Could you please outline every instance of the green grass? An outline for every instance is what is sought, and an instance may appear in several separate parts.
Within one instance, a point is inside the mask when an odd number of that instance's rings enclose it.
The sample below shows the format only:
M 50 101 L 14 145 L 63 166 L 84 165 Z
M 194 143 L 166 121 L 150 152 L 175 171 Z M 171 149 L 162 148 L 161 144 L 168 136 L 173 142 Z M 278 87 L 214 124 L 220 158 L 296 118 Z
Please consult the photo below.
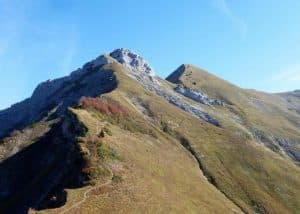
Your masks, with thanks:
M 112 181 L 116 183 L 120 183 L 123 182 L 123 178 L 122 177 L 117 175 L 113 175 L 112 180 Z
M 187 76 L 183 74 L 180 78 L 181 82 L 188 87 L 202 90 L 211 97 L 223 100 L 229 105 L 228 108 L 222 108 L 212 111 L 204 106 L 209 113 L 221 120 L 224 130 L 218 130 L 212 127 L 201 127 L 195 122 L 190 121 L 183 124 L 176 130 L 186 136 L 196 149 L 203 157 L 202 159 L 206 169 L 210 175 L 214 177 L 217 186 L 233 200 L 250 213 L 254 211 L 261 212 L 265 210 L 270 213 L 293 213 L 300 209 L 299 194 L 300 182 L 298 181 L 300 176 L 300 171 L 289 158 L 277 154 L 280 150 L 277 144 L 274 140 L 274 136 L 281 136 L 287 139 L 293 139 L 299 142 L 299 131 L 291 121 L 300 117 L 286 110 L 283 101 L 274 95 L 255 91 L 245 90 L 231 84 L 212 75 L 207 72 L 190 65 L 187 65 L 186 70 Z M 249 136 L 249 132 L 254 133 L 253 129 L 259 139 L 265 146 L 258 144 L 253 137 Z M 242 124 L 238 124 L 232 119 L 235 114 L 239 115 L 242 120 Z M 171 115 L 168 117 L 164 114 L 168 121 L 174 120 Z M 255 99 L 254 104 L 249 101 L 249 98 Z M 197 84 L 192 84 L 195 80 Z
M 167 213 L 224 213 L 239 209 L 232 201 L 248 213 L 262 212 L 275 213 L 297 213 L 300 209 L 300 170 L 292 161 L 257 143 L 247 131 L 251 128 L 257 128 L 262 134 L 262 140 L 266 143 L 270 141 L 272 132 L 290 136 L 297 135 L 297 131 L 291 122 L 285 118 L 283 107 L 275 102 L 273 97 L 265 94 L 243 90 L 204 71 L 189 66 L 189 75 L 182 80 L 189 87 L 202 90 L 213 98 L 220 99 L 226 102 L 230 107 L 226 108 L 221 107 L 213 111 L 203 105 L 203 108 L 222 120 L 223 128 L 213 126 L 190 115 L 159 97 L 145 90 L 133 80 L 126 76 L 120 66 L 113 64 L 107 67 L 114 70 L 119 82 L 118 89 L 105 95 L 129 111 L 128 117 L 105 117 L 91 110 L 78 109 L 82 120 L 89 128 L 89 134 L 100 134 L 96 127 L 96 121 L 109 122 L 113 135 L 104 137 L 101 144 L 96 143 L 95 155 L 101 161 L 111 160 L 116 157 L 112 149 L 121 156 L 124 163 L 126 182 L 121 182 L 117 189 L 109 193 L 109 197 L 95 197 L 86 202 L 81 211 L 95 213 L 96 207 L 101 207 L 96 211 L 103 210 L 109 212 L 117 211 L 127 213 L 145 209 L 150 212 Z M 202 168 L 212 179 L 215 186 L 211 185 L 204 179 L 196 162 L 180 144 L 178 137 L 186 139 L 195 151 L 201 161 Z M 153 119 L 153 124 L 148 121 L 137 111 L 126 97 L 134 94 L 148 105 L 149 110 Z M 256 96 L 266 102 L 273 111 L 280 109 L 278 115 L 271 112 L 260 112 L 248 102 L 248 96 Z M 237 124 L 231 117 L 236 113 L 242 118 L 242 124 Z M 271 143 L 269 147 L 276 151 Z M 287 112 L 288 117 L 292 116 Z
M 107 145 L 102 142 L 103 141 L 98 141 L 96 145 L 98 158 L 100 158 L 102 160 L 118 160 L 119 158 L 119 157 L 116 152 L 116 151 L 111 148 Z
M 112 136 L 112 134 L 111 130 L 107 127 L 106 126 L 102 129 L 103 131 L 103 132 L 110 136 Z

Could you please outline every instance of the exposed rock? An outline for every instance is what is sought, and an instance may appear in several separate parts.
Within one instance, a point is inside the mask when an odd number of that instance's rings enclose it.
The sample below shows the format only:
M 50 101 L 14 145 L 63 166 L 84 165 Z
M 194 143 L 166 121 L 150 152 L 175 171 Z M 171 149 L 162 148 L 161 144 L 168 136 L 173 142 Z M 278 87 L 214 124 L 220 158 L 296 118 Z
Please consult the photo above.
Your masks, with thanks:
M 146 89 L 152 92 L 165 99 L 172 104 L 180 108 L 185 111 L 190 113 L 194 116 L 200 119 L 210 123 L 217 126 L 220 126 L 220 123 L 214 118 L 208 114 L 204 112 L 203 111 L 199 106 L 194 106 L 189 103 L 186 101 L 179 95 L 173 91 L 168 88 L 164 87 L 160 84 L 154 84 L 153 81 L 148 80 L 144 78 L 143 79 L 139 79 L 139 81 L 144 87 Z
M 198 90 L 197 91 L 183 86 L 182 85 L 178 85 L 174 90 L 179 93 L 191 99 L 192 99 L 197 102 L 210 106 L 223 106 L 225 105 L 223 101 L 218 100 L 214 99 L 210 99 L 206 94 Z
M 251 132 L 253 136 L 256 140 L 256 142 L 264 144 L 265 146 L 274 151 L 288 156 L 292 159 L 299 165 L 300 165 L 300 150 L 292 147 L 298 143 L 295 141 L 293 141 L 283 137 L 277 135 L 267 134 L 260 130 L 252 128 Z
M 220 126 L 220 123 L 214 118 L 208 114 L 202 111 L 202 109 L 198 106 L 194 106 L 185 101 L 179 94 L 164 86 L 160 82 L 160 78 L 156 77 L 154 71 L 147 62 L 143 58 L 136 54 L 126 49 L 117 49 L 109 55 L 114 58 L 126 67 L 127 74 L 137 80 L 145 89 L 150 91 L 162 97 L 172 104 L 190 113 L 198 118 L 217 126 Z
M 293 142 L 289 140 L 282 137 L 275 137 L 275 142 L 277 142 L 281 148 L 285 151 L 285 153 L 298 163 L 299 166 L 300 164 L 300 150 L 294 149 L 293 150 L 292 146 L 298 143 L 294 142 Z
M 122 48 L 114 50 L 111 54 L 110 52 L 110 56 L 117 60 L 118 62 L 135 71 L 140 72 L 147 75 L 151 76 L 155 76 L 155 72 L 143 58 L 137 54 L 127 49 Z

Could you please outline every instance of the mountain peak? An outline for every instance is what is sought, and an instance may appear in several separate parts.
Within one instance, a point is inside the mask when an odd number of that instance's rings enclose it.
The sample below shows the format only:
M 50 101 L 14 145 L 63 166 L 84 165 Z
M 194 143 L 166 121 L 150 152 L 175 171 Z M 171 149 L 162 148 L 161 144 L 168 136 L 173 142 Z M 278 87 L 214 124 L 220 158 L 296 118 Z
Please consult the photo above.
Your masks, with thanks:
M 150 76 L 155 76 L 155 72 L 154 71 L 145 59 L 136 53 L 128 49 L 124 48 L 119 48 L 110 53 L 110 56 L 119 62 L 127 67 L 132 69 L 146 74 Z
M 181 82 L 179 80 L 182 74 L 184 73 L 186 69 L 186 66 L 187 65 L 183 64 L 181 65 L 165 79 L 173 83 L 177 83 Z

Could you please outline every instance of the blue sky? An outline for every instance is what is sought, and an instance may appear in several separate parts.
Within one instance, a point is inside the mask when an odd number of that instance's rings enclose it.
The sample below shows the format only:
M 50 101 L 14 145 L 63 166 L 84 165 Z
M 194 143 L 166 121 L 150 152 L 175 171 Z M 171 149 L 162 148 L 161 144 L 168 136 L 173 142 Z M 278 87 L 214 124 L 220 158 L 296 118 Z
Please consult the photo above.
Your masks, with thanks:
M 0 0 L 0 110 L 16 102 L 30 96 L 37 84 L 42 81 L 66 75 L 88 61 L 103 53 L 109 52 L 116 48 L 123 47 L 131 49 L 137 52 L 149 61 L 159 75 L 165 77 L 181 64 L 186 63 L 194 64 L 242 87 L 274 92 L 292 90 L 300 87 L 300 0 L 294 0 L 192 0 L 120 0 L 110 1 L 100 0 L 96 1 L 62 0 Z

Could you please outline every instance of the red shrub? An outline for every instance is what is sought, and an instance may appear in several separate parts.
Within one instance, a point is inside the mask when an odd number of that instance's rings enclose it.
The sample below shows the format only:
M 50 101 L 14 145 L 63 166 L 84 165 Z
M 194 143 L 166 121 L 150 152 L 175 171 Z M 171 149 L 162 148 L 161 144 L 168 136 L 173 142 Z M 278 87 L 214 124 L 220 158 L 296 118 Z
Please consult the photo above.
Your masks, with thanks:
M 123 112 L 121 108 L 115 105 L 111 104 L 110 105 L 109 103 L 108 108 L 110 112 L 110 113 L 118 115 L 123 115 Z
M 108 114 L 109 112 L 107 104 L 100 100 L 100 99 L 88 97 L 82 97 L 80 100 L 80 104 L 84 107 L 90 107 L 94 108 L 99 111 L 103 113 Z
M 106 114 L 123 115 L 127 114 L 127 111 L 126 111 L 117 105 L 113 104 L 109 104 L 105 102 L 98 98 L 86 97 L 82 97 L 80 100 L 80 105 L 82 105 L 84 107 L 91 107 L 101 112 L 102 113 Z

